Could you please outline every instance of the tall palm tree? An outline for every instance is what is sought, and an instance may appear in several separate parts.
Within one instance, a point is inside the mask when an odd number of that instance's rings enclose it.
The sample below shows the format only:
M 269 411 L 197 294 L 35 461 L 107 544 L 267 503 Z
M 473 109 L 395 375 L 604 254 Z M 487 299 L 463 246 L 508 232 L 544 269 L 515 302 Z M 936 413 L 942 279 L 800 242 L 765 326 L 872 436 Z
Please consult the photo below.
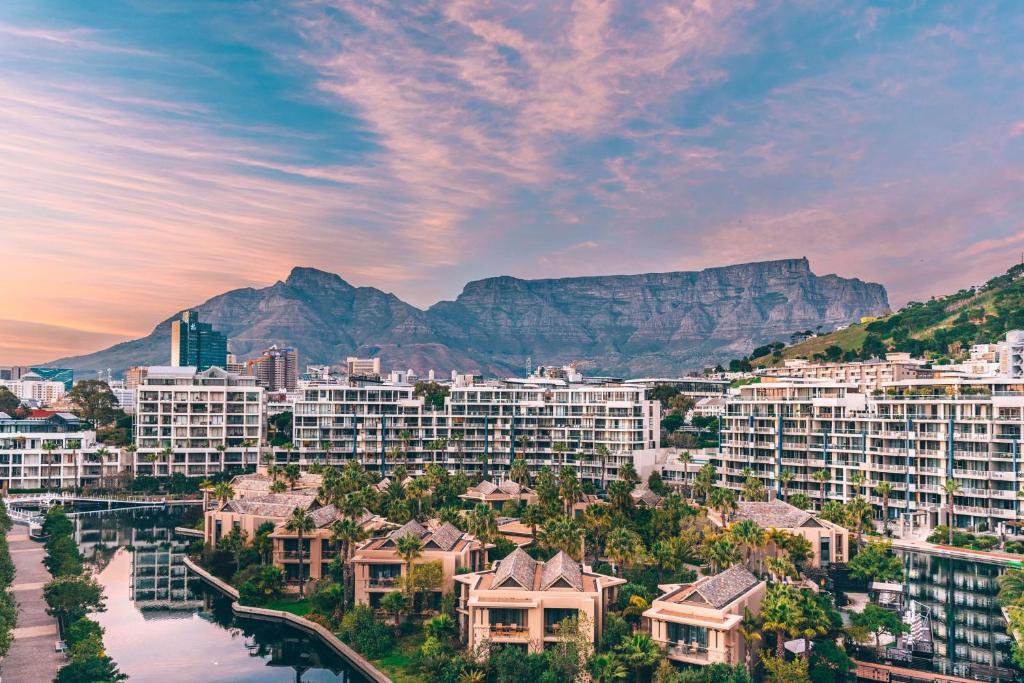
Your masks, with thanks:
M 496 540 L 498 534 L 497 529 L 497 517 L 493 508 L 485 503 L 479 503 L 466 515 L 467 531 L 484 543 L 490 543 Z
M 582 499 L 582 488 L 576 474 L 575 468 L 563 468 L 559 473 L 559 493 L 563 501 L 564 510 L 566 515 L 571 514 L 572 508 L 575 503 Z
M 530 482 L 529 470 L 525 459 L 521 457 L 515 460 L 510 467 L 509 476 L 510 479 L 524 486 L 528 486 Z
M 519 457 L 525 460 L 527 459 L 527 450 L 532 441 L 531 437 L 526 434 L 520 434 L 516 439 L 519 445 L 520 449 L 520 455 Z
M 41 448 L 46 453 L 45 457 L 46 465 L 46 487 L 47 489 L 51 488 L 53 451 L 57 450 L 58 446 L 56 442 L 51 440 L 47 440 L 42 443 Z
M 403 464 L 408 464 L 408 455 L 409 445 L 414 437 L 413 433 L 406 429 L 404 429 L 399 432 L 398 436 L 401 446 L 401 451 L 403 462 Z
M 823 468 L 812 473 L 811 478 L 815 481 L 819 483 L 819 496 L 820 494 L 819 510 L 823 509 L 824 504 L 826 500 L 825 497 L 825 484 L 830 480 L 830 475 L 828 471 Z
M 780 482 L 783 486 L 784 498 L 788 503 L 789 497 L 789 486 L 794 477 L 794 473 L 788 469 L 784 469 L 780 472 L 779 479 Z
M 691 476 L 689 471 L 689 467 L 693 462 L 693 455 L 688 451 L 684 451 L 679 457 L 679 461 L 684 465 L 684 475 L 683 479 L 684 491 L 687 499 L 689 499 L 692 488 Z
M 708 495 L 708 504 L 722 515 L 723 521 L 726 525 L 729 521 L 730 513 L 737 509 L 737 504 L 735 494 L 730 490 L 724 488 L 714 487 Z
M 727 534 L 718 534 L 716 535 L 707 535 L 700 547 L 699 552 L 701 556 L 710 566 L 713 573 L 718 573 L 734 565 L 740 558 L 740 554 L 734 540 Z
M 234 497 L 235 491 L 229 482 L 223 481 L 215 485 L 212 492 L 215 499 L 222 504 L 226 503 L 230 499 Z
M 564 466 L 565 460 L 565 455 L 569 449 L 566 443 L 558 442 L 552 445 L 552 451 L 555 456 L 555 463 Z M 558 462 L 561 457 L 562 462 L 558 463 Z
M 304 597 L 305 565 L 305 559 L 304 538 L 306 533 L 314 530 L 315 524 L 311 515 L 304 508 L 296 507 L 285 523 L 286 531 L 297 533 L 298 545 L 299 572 L 299 593 L 300 597 Z
M 780 658 L 784 656 L 785 634 L 791 630 L 797 618 L 798 607 L 795 597 L 795 591 L 786 584 L 773 584 L 769 589 L 763 600 L 760 614 L 763 629 L 767 631 L 774 631 L 776 636 L 776 656 Z
M 1005 573 L 998 577 L 997 581 L 999 588 L 998 598 L 1001 604 L 1007 605 L 1018 604 L 1024 596 L 1024 570 L 1009 568 Z
M 634 673 L 636 683 L 641 683 L 643 679 L 643 673 L 657 662 L 662 656 L 661 649 L 646 633 L 636 633 L 625 639 L 615 647 L 616 654 Z
M 461 431 L 451 432 L 449 436 L 449 441 L 454 443 L 456 447 L 457 459 L 459 463 L 458 469 L 461 471 L 464 470 L 464 450 L 465 434 Z
M 537 534 L 537 527 L 544 522 L 546 517 L 543 511 L 538 505 L 532 504 L 528 504 L 521 510 L 519 519 L 521 523 L 531 528 L 531 535 L 535 538 Z
M 744 644 L 744 665 L 748 673 L 753 673 L 754 667 L 754 655 L 758 649 L 758 644 L 762 639 L 761 626 L 758 619 L 748 608 L 744 608 L 744 617 L 738 628 L 738 632 Z
M 417 513 L 417 518 L 422 518 L 422 500 L 429 495 L 429 487 L 428 483 L 424 477 L 418 477 L 409 483 L 406 492 L 408 497 L 416 501 Z
M 883 522 L 883 533 L 888 535 L 889 517 L 889 511 L 890 495 L 892 491 L 892 485 L 886 481 L 882 481 L 875 486 L 875 493 L 879 495 L 882 500 Z
M 845 511 L 846 521 L 846 527 L 851 527 L 855 535 L 855 544 L 859 545 L 864 524 L 871 521 L 872 509 L 870 505 L 864 498 L 857 496 L 847 503 Z
M 619 527 L 612 530 L 608 535 L 605 546 L 605 554 L 616 563 L 617 575 L 621 577 L 624 569 L 630 568 L 636 563 L 641 561 L 648 555 L 642 539 L 636 532 L 624 527 Z
M 766 532 L 753 520 L 745 519 L 733 523 L 729 528 L 729 535 L 743 548 L 744 562 L 748 569 L 752 569 L 753 554 L 764 547 L 767 542 Z
M 548 520 L 539 531 L 537 540 L 539 545 L 550 550 L 564 552 L 574 559 L 581 560 L 582 532 L 575 520 L 565 517 L 555 517 Z
M 857 470 L 851 477 L 851 483 L 854 485 L 855 489 L 854 495 L 860 495 L 862 488 L 866 481 L 866 474 L 862 471 Z
M 821 511 L 820 517 L 825 520 L 837 524 L 844 524 L 846 520 L 846 511 L 842 503 L 836 500 L 831 500 L 826 503 Z
M 415 582 L 413 579 L 413 561 L 421 556 L 424 546 L 423 541 L 417 536 L 411 533 L 407 533 L 398 538 L 396 545 L 398 554 L 401 556 L 406 565 L 405 584 L 406 593 L 410 611 L 413 609 L 415 601 Z
M 693 496 L 696 498 L 706 499 L 714 488 L 717 477 L 717 473 L 714 464 L 707 463 L 700 468 L 694 480 L 693 487 Z
M 953 545 L 953 534 L 955 525 L 954 520 L 954 501 L 955 495 L 961 491 L 961 486 L 955 479 L 947 479 L 941 487 L 946 496 L 947 514 L 948 540 L 949 545 Z
M 626 482 L 620 480 L 616 480 L 609 483 L 607 490 L 608 501 L 612 508 L 617 511 L 624 512 L 632 507 L 632 501 L 631 492 Z
M 808 658 L 810 653 L 810 640 L 817 636 L 826 634 L 831 626 L 830 618 L 813 594 L 808 591 L 799 593 L 797 615 L 791 632 L 804 639 L 804 650 L 802 654 L 802 658 Z
M 354 554 L 355 544 L 367 539 L 367 533 L 354 519 L 344 518 L 335 523 L 332 530 L 331 540 L 341 546 L 343 562 L 343 586 L 345 593 L 345 602 L 347 606 L 351 598 L 353 583 L 351 559 Z

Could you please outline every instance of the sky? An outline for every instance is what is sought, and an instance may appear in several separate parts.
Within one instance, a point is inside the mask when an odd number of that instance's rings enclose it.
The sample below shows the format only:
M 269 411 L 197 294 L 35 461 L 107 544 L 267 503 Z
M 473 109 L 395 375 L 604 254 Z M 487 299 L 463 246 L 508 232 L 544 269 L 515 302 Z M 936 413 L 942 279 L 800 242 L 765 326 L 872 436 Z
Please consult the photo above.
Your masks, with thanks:
M 468 280 L 498 275 L 549 277 L 698 269 L 741 262 L 807 256 L 813 270 L 884 283 L 894 305 L 976 284 L 1022 260 L 1024 238 L 1024 2 L 910 2 L 514 1 L 347 2 L 340 0 L 106 0 L 102 2 L 3 0 L 0 11 L 0 364 L 43 361 L 148 333 L 158 321 L 230 288 L 273 284 L 298 264 L 336 272 L 352 284 L 378 287 L 420 307 L 455 297 Z

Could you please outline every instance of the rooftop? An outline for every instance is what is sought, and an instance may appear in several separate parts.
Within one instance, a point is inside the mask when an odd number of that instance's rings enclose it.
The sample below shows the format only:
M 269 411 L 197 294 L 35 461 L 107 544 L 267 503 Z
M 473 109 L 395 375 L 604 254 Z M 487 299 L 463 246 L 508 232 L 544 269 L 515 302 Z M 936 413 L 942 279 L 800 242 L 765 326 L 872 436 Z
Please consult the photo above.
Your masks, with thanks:
M 734 519 L 747 519 L 755 521 L 758 525 L 764 528 L 791 529 L 807 526 L 823 526 L 808 512 L 800 509 L 782 500 L 775 499 L 767 502 L 741 501 L 737 503 L 737 509 L 734 515 Z

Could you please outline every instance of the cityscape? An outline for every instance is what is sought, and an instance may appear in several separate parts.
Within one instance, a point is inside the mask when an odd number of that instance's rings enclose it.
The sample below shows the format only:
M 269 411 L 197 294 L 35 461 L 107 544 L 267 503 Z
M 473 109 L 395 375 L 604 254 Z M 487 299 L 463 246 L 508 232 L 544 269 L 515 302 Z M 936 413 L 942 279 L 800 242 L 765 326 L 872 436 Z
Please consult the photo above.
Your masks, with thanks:
M 0 680 L 22 683 L 428 683 L 1024 683 L 1024 123 L 1019 108 L 1024 8 L 1013 3 L 744 2 L 575 0 L 557 3 L 348 1 L 63 3 L 14 0 L 0 7 L 0 239 L 5 251 L 0 347 Z

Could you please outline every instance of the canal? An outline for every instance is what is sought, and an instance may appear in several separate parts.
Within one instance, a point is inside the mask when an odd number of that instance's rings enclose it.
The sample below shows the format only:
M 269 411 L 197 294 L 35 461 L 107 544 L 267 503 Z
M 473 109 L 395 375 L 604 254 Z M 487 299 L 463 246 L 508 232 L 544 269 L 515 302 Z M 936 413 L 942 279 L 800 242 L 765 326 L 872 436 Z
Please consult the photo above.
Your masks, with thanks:
M 229 600 L 186 569 L 183 563 L 188 541 L 173 534 L 174 526 L 191 526 L 199 517 L 199 508 L 180 508 L 167 511 L 127 511 L 76 519 L 77 539 L 84 555 L 95 564 L 106 598 L 106 611 L 92 615 L 104 627 L 106 650 L 132 682 L 201 681 L 212 683 L 344 682 L 365 683 L 366 679 L 319 639 L 281 623 L 235 617 Z

